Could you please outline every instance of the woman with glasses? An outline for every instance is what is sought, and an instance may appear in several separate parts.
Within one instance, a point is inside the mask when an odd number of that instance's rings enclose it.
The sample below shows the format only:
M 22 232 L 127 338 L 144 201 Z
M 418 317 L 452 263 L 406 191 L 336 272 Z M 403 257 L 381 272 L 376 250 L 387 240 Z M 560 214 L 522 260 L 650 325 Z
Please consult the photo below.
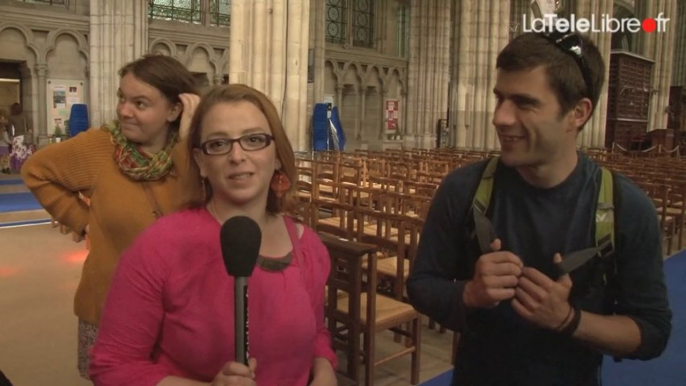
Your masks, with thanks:
M 193 168 L 199 194 L 190 201 L 189 209 L 165 217 L 144 232 L 122 257 L 106 304 L 90 371 L 96 385 L 278 385 L 282 386 L 337 385 L 335 375 L 336 357 L 330 346 L 330 336 L 324 324 L 324 287 L 330 268 L 328 252 L 315 233 L 284 214 L 289 208 L 293 192 L 291 181 L 296 178 L 294 154 L 274 106 L 264 94 L 243 84 L 217 87 L 203 98 L 196 111 L 189 135 L 189 145 L 194 157 Z M 221 224 L 238 215 L 251 217 L 259 226 L 263 236 L 257 265 L 250 279 L 249 327 L 251 363 L 249 367 L 236 362 L 234 356 L 233 279 L 226 274 L 219 241 Z
M 189 155 L 182 137 L 186 135 L 194 109 L 199 101 L 193 76 L 181 63 L 171 57 L 150 55 L 125 65 L 119 72 L 120 77 L 116 121 L 80 134 L 63 142 L 45 147 L 28 159 L 21 170 L 25 183 L 52 217 L 78 234 L 89 234 L 90 250 L 84 265 L 74 304 L 74 310 L 79 320 L 78 367 L 82 376 L 88 378 L 88 353 L 95 339 L 102 309 L 113 273 L 122 252 L 132 243 L 136 236 L 160 216 L 178 210 L 186 201 L 182 195 Z

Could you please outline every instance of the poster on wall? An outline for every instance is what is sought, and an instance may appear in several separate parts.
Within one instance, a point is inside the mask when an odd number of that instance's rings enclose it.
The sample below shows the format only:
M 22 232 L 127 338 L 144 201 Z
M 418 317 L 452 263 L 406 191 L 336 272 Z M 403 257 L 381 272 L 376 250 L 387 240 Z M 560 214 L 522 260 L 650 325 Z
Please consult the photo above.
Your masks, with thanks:
M 386 125 L 385 129 L 387 135 L 398 135 L 399 117 L 399 100 L 395 99 L 387 99 L 385 102 L 385 117 Z
M 67 134 L 67 123 L 71 110 L 72 105 L 81 103 L 85 103 L 85 96 L 84 81 L 80 80 L 50 79 L 47 83 L 48 100 L 47 111 L 47 135 L 53 135 L 58 127 L 61 134 Z

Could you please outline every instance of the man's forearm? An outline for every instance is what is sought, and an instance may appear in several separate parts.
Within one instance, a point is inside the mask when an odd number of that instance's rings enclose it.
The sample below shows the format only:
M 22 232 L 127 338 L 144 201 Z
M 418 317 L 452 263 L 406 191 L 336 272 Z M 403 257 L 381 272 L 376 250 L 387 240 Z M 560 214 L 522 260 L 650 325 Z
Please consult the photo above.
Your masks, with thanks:
M 578 327 L 573 334 L 573 337 L 584 342 L 592 348 L 604 354 L 619 357 L 624 357 L 634 352 L 641 345 L 641 333 L 637 324 L 630 317 L 615 315 L 605 316 L 582 311 L 580 323 Z

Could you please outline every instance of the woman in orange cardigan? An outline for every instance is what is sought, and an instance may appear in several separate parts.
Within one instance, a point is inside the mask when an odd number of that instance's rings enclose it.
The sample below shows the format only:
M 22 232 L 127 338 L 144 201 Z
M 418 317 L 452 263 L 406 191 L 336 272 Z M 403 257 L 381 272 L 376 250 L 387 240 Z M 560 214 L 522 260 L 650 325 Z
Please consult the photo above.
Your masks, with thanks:
M 119 72 L 120 82 L 118 93 L 117 120 L 100 128 L 91 129 L 59 144 L 50 145 L 39 151 L 26 161 L 21 171 L 25 183 L 53 218 L 78 233 L 88 233 L 91 241 L 90 251 L 84 265 L 74 304 L 75 313 L 79 319 L 78 369 L 84 378 L 88 378 L 88 353 L 94 342 L 101 313 L 112 275 L 121 254 L 141 232 L 160 216 L 178 210 L 186 200 L 188 189 L 183 189 L 188 161 L 188 153 L 180 138 L 187 130 L 195 107 L 199 101 L 193 76 L 179 61 L 167 56 L 149 55 L 125 65 Z M 80 193 L 89 199 L 89 205 L 80 198 Z

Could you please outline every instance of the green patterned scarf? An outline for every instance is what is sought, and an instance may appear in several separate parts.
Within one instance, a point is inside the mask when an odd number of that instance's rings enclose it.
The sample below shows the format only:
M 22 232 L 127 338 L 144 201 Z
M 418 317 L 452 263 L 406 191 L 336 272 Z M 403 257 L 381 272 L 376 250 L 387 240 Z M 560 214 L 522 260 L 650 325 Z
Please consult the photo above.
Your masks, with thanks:
M 134 180 L 139 181 L 144 181 L 157 180 L 165 176 L 170 170 L 172 166 L 171 151 L 178 141 L 178 134 L 176 131 L 167 143 L 165 148 L 152 156 L 140 151 L 135 144 L 128 141 L 122 133 L 119 123 L 115 121 L 111 123 L 103 125 L 103 128 L 110 133 L 112 141 L 115 146 L 114 160 L 118 165 L 121 171 Z

